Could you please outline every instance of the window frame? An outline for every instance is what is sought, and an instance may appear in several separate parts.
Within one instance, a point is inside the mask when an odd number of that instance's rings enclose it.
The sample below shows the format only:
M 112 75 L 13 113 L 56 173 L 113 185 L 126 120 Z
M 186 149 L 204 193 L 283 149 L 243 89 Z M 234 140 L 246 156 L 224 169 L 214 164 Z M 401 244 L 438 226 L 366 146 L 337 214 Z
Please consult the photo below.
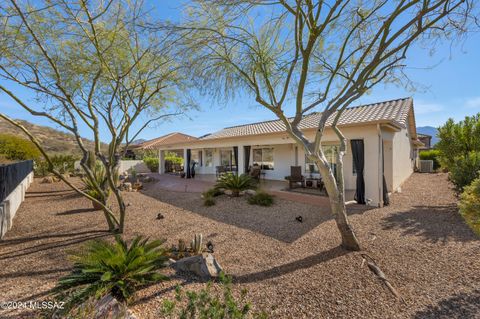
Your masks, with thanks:
M 212 149 L 204 149 L 205 163 L 205 167 L 213 167 L 214 150 Z M 210 152 L 210 156 L 208 155 Z
M 274 148 L 275 147 L 255 147 L 253 148 L 252 149 L 252 165 L 255 166 L 255 164 L 259 164 L 261 170 L 266 170 L 271 171 L 275 170 Z M 271 161 L 266 161 L 264 155 L 264 150 L 268 150 L 271 151 Z M 258 156 L 258 151 L 260 151 L 260 155 L 261 159 L 260 162 L 256 161 L 255 159 L 256 151 Z M 270 163 L 268 164 L 265 163 Z

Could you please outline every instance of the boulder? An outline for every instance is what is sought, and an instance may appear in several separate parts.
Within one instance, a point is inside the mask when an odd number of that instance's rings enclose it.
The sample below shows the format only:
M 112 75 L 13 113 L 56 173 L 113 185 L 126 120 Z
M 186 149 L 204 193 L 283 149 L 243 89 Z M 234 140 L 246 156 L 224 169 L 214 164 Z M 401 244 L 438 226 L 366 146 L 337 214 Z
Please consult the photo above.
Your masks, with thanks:
M 155 180 L 150 176 L 146 176 L 142 178 L 142 182 L 147 183 L 152 182 Z
M 224 193 L 226 195 L 230 196 L 234 193 L 230 190 L 225 190 Z
M 137 191 L 142 189 L 143 188 L 143 184 L 140 182 L 138 181 L 134 183 L 133 184 L 132 188 Z
M 41 182 L 42 183 L 47 183 L 49 184 L 54 182 L 54 180 L 52 176 L 46 176 L 48 177 L 44 177 Z
M 103 297 L 95 303 L 94 310 L 93 318 L 98 319 L 136 319 L 136 316 L 127 308 L 125 304 L 118 302 L 116 298 L 108 294 Z
M 97 300 L 91 298 L 86 301 L 77 308 L 73 310 L 73 318 L 77 315 L 82 318 L 105 319 L 137 319 L 137 317 L 127 308 L 126 304 L 120 302 L 110 294 L 108 294 Z M 57 318 L 63 317 L 61 313 L 57 313 L 52 317 Z
M 133 184 L 129 182 L 125 182 L 124 184 L 123 182 L 123 188 L 124 190 L 129 192 L 133 191 L 132 185 Z
M 245 190 L 244 193 L 247 195 L 254 196 L 258 193 L 254 190 L 248 189 L 249 190 Z
M 191 273 L 205 280 L 210 280 L 210 279 L 218 277 L 222 269 L 222 268 L 211 253 L 203 253 L 199 255 L 183 258 L 176 261 L 172 266 L 176 271 L 179 271 Z

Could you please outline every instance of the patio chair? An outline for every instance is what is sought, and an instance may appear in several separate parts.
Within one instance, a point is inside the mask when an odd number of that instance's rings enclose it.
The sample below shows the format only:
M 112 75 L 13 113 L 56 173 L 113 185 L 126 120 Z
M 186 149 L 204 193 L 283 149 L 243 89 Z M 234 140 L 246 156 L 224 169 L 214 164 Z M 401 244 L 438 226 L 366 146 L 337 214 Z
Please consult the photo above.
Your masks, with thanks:
M 254 178 L 252 179 L 260 180 L 261 172 L 261 170 L 259 166 L 255 166 L 251 168 L 249 172 L 250 177 Z
M 286 177 L 286 178 L 289 182 L 289 187 L 290 189 L 294 188 L 294 185 L 300 184 L 302 188 L 305 188 L 305 178 L 302 174 L 301 170 L 301 166 L 291 166 L 291 175 Z
M 226 173 L 226 170 L 224 166 L 216 166 L 216 176 L 217 178 Z

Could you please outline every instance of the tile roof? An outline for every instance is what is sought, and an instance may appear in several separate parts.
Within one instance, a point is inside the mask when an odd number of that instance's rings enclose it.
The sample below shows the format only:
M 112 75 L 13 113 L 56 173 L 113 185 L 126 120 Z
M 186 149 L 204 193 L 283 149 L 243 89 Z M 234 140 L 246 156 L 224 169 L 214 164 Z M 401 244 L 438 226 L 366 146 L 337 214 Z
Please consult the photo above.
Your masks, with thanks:
M 198 138 L 185 134 L 177 132 L 175 132 L 147 141 L 135 146 L 135 148 L 150 149 L 155 149 L 161 146 L 186 142 L 197 140 L 198 140 Z
M 338 125 L 354 125 L 384 121 L 402 127 L 406 127 L 410 110 L 413 106 L 413 102 L 412 98 L 403 98 L 400 99 L 353 107 L 345 109 L 339 120 Z M 279 120 L 274 120 L 229 127 L 205 136 L 201 137 L 200 140 L 208 140 L 212 139 L 234 137 L 283 132 L 285 131 L 285 125 Z M 316 129 L 321 116 L 320 111 L 306 115 L 300 122 L 299 127 L 301 130 L 310 129 Z M 331 125 L 335 116 L 335 112 L 327 121 L 327 126 Z

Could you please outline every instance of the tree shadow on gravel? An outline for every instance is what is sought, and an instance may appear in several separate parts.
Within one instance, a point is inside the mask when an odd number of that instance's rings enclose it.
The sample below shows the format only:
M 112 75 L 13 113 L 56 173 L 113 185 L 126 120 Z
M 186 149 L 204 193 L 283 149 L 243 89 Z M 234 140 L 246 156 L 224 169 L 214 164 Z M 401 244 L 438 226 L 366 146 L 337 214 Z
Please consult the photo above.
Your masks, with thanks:
M 83 227 L 80 228 L 76 228 L 72 229 L 72 232 L 60 233 L 51 233 L 39 234 L 25 237 L 21 237 L 8 239 L 2 239 L 0 242 L 0 246 L 7 246 L 24 243 L 32 241 L 36 241 L 44 239 L 60 238 L 67 237 L 72 237 L 97 233 L 105 233 L 109 231 L 103 230 L 76 231 L 83 228 Z
M 232 280 L 236 283 L 252 283 L 274 278 L 278 277 L 297 271 L 297 270 L 309 268 L 345 255 L 352 252 L 346 250 L 339 246 L 338 247 L 332 248 L 326 251 L 323 251 L 318 254 L 312 255 L 299 260 L 288 263 L 265 270 L 259 272 L 247 274 L 240 276 L 234 276 Z
M 93 208 L 78 208 L 80 209 L 75 209 L 69 210 L 62 212 L 57 213 L 56 215 L 60 216 L 69 215 L 73 215 L 83 213 L 87 213 L 96 212 L 98 211 Z
M 414 319 L 463 319 L 478 318 L 480 315 L 480 290 L 478 289 L 468 293 L 461 293 L 454 295 L 447 299 L 441 300 L 436 306 L 428 306 L 425 310 L 419 311 L 414 315 Z
M 51 269 L 42 270 L 22 271 L 12 272 L 5 274 L 0 274 L 0 279 L 4 278 L 7 279 L 26 277 L 31 277 L 40 276 L 42 277 L 50 275 L 52 275 L 48 277 L 54 277 L 56 278 L 58 274 L 72 270 L 72 268 L 55 268 Z
M 385 230 L 401 229 L 404 236 L 416 236 L 423 237 L 425 241 L 434 243 L 441 242 L 445 244 L 449 241 L 469 241 L 478 240 L 474 233 L 467 226 L 458 212 L 457 206 L 455 204 L 442 206 L 414 206 L 410 211 L 397 212 L 384 218 L 381 223 Z
M 67 190 L 63 190 L 43 191 L 27 191 L 25 195 L 25 199 L 32 198 L 49 197 L 53 197 L 70 195 L 73 191 L 68 189 Z
M 42 243 L 33 245 L 29 247 L 16 247 L 13 245 L 10 246 L 6 245 L 3 247 L 11 247 L 11 249 L 0 254 L 0 260 L 6 260 L 16 258 L 33 254 L 38 253 L 44 253 L 48 251 L 57 251 L 66 247 L 73 246 L 93 239 L 97 239 L 107 237 L 113 235 L 107 231 L 89 231 L 82 234 L 74 233 L 67 237 L 60 240 L 54 241 L 49 241 Z M 31 240 L 35 240 L 33 235 Z

